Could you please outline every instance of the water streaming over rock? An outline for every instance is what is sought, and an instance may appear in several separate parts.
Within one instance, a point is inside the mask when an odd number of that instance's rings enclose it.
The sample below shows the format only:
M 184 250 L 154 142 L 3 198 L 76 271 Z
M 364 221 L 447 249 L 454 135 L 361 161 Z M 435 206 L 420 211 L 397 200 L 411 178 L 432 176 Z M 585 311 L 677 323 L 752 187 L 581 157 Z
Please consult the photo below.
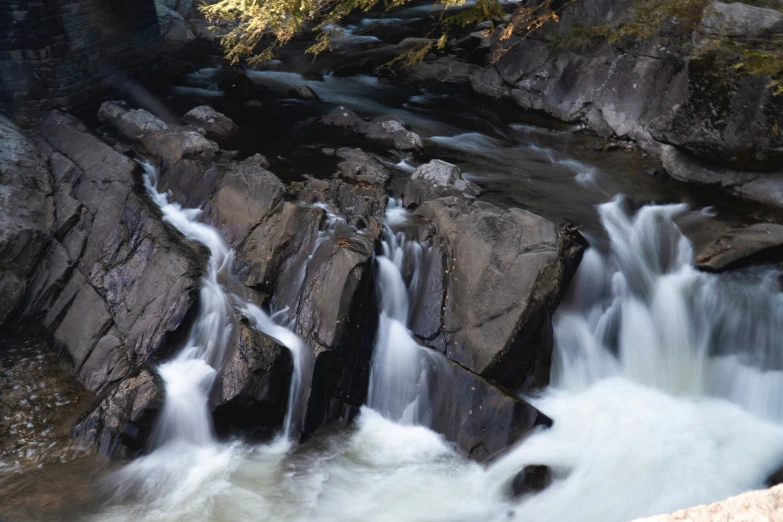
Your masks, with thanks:
M 433 409 L 438 406 L 433 398 L 448 400 L 445 383 L 451 379 L 451 369 L 442 359 L 442 355 L 422 346 L 415 340 L 408 327 L 412 305 L 416 300 L 423 284 L 423 259 L 430 248 L 413 239 L 407 239 L 403 231 L 395 232 L 392 226 L 405 223 L 405 210 L 395 199 L 390 198 L 387 208 L 387 222 L 382 243 L 383 253 L 376 258 L 380 316 L 372 366 L 367 405 L 390 419 L 405 424 L 430 426 L 433 419 Z M 409 282 L 405 281 L 403 272 L 409 272 Z
M 556 316 L 556 349 L 551 388 L 530 400 L 555 421 L 551 428 L 538 430 L 485 468 L 468 460 L 423 425 L 436 404 L 430 379 L 439 371 L 406 327 L 422 273 L 416 269 L 427 247 L 395 230 L 407 216 L 392 200 L 383 254 L 377 258 L 382 317 L 373 365 L 369 404 L 380 413 L 364 407 L 355 428 L 325 436 L 293 453 L 282 443 L 254 447 L 238 444 L 200 446 L 195 459 L 178 451 L 160 450 L 127 466 L 121 473 L 145 476 L 143 501 L 129 500 L 106 510 L 97 520 L 150 520 L 389 521 L 492 521 L 511 520 L 617 522 L 715 500 L 762 485 L 767 475 L 783 461 L 783 436 L 778 401 L 781 378 L 778 344 L 781 312 L 778 273 L 771 269 L 754 269 L 727 275 L 702 274 L 691 267 L 691 246 L 678 230 L 677 221 L 689 218 L 684 205 L 647 206 L 632 214 L 621 199 L 599 207 L 610 239 L 608 248 L 589 248 L 567 300 Z M 546 465 L 554 480 L 545 490 L 515 499 L 509 497 L 511 480 L 527 465 Z M 177 473 L 167 473 L 174 462 Z
M 145 161 L 145 186 L 152 199 L 162 211 L 164 218 L 187 237 L 203 244 L 209 249 L 210 256 L 206 274 L 202 281 L 200 293 L 200 310 L 183 349 L 174 359 L 160 366 L 159 372 L 165 383 L 166 398 L 155 437 L 155 446 L 181 442 L 196 445 L 204 445 L 213 441 L 211 416 L 208 407 L 208 394 L 225 357 L 227 346 L 236 327 L 232 322 L 232 308 L 236 305 L 252 322 L 252 326 L 281 343 L 291 351 L 294 361 L 294 370 L 284 428 L 285 437 L 299 431 L 303 412 L 303 368 L 307 363 L 306 348 L 303 342 L 289 330 L 275 323 L 257 306 L 226 290 L 225 282 L 233 277 L 232 269 L 233 253 L 217 229 L 197 221 L 201 209 L 183 209 L 179 204 L 168 201 L 168 196 L 157 191 L 157 168 Z

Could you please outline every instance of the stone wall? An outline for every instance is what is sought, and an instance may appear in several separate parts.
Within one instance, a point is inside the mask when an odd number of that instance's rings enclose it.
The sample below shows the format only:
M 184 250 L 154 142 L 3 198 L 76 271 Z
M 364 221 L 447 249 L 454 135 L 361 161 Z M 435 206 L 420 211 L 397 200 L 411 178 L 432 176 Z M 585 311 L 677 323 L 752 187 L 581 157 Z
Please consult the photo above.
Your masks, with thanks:
M 3 0 L 0 4 L 0 111 L 29 114 L 53 107 L 74 107 L 86 102 L 98 91 L 119 75 L 131 73 L 147 63 L 156 55 L 162 43 L 159 30 L 154 0 Z

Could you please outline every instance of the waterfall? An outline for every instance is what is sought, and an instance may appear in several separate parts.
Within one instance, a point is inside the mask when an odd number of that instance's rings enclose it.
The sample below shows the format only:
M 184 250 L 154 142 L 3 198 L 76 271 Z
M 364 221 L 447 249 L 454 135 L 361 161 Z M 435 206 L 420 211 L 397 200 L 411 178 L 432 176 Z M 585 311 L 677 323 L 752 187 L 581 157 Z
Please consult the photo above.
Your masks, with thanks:
M 414 338 L 408 327 L 412 303 L 416 302 L 423 281 L 422 267 L 426 249 L 419 241 L 406 239 L 404 232 L 394 232 L 392 226 L 404 223 L 406 219 L 404 207 L 391 197 L 387 206 L 387 219 L 382 244 L 382 254 L 376 258 L 380 316 L 372 364 L 367 405 L 389 419 L 404 424 L 431 426 L 434 412 L 433 395 L 445 399 L 447 388 L 437 384 L 450 380 L 450 369 L 440 354 L 419 344 Z M 405 282 L 403 271 L 410 271 L 409 282 Z
M 699 272 L 692 267 L 693 247 L 677 226 L 677 220 L 691 218 L 685 205 L 649 205 L 631 215 L 621 197 L 598 208 L 610 242 L 603 253 L 593 237 L 566 298 L 555 316 L 555 343 L 551 387 L 540 396 L 528 399 L 555 421 L 552 428 L 533 434 L 487 470 L 490 483 L 507 487 L 514 475 L 528 465 L 547 465 L 554 482 L 541 492 L 521 498 L 516 510 L 530 520 L 549 521 L 617 522 L 715 501 L 752 489 L 763 487 L 766 477 L 783 462 L 783 377 L 780 344 L 783 337 L 783 301 L 778 270 L 761 267 L 720 275 Z
M 202 281 L 200 292 L 200 310 L 183 349 L 174 359 L 160 366 L 159 372 L 165 383 L 165 401 L 154 440 L 157 447 L 173 443 L 187 443 L 202 446 L 213 441 L 211 417 L 208 406 L 208 396 L 213 382 L 223 362 L 227 347 L 235 327 L 232 323 L 232 309 L 235 305 L 252 322 L 252 326 L 287 347 L 292 353 L 294 368 L 283 432 L 285 437 L 298 433 L 301 428 L 305 396 L 302 383 L 307 362 L 307 347 L 293 332 L 277 324 L 260 308 L 237 295 L 228 293 L 222 281 L 233 277 L 232 267 L 233 253 L 219 232 L 211 226 L 198 222 L 201 209 L 184 209 L 177 203 L 169 202 L 167 195 L 159 192 L 156 187 L 158 179 L 156 166 L 144 161 L 144 185 L 153 201 L 162 211 L 164 220 L 170 223 L 184 235 L 206 246 L 210 252 L 207 272 Z

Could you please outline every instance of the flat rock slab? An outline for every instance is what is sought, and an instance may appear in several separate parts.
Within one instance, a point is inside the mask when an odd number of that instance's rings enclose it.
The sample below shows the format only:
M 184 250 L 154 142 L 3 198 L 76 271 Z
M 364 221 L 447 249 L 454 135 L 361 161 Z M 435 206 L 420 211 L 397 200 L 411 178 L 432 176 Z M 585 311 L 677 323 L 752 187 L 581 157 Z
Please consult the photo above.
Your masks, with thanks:
M 768 223 L 758 223 L 745 228 L 731 229 L 724 235 L 705 246 L 695 253 L 695 263 L 698 268 L 706 269 L 712 271 L 718 271 L 726 269 L 746 261 L 751 261 L 757 255 L 769 249 L 783 246 L 783 225 Z

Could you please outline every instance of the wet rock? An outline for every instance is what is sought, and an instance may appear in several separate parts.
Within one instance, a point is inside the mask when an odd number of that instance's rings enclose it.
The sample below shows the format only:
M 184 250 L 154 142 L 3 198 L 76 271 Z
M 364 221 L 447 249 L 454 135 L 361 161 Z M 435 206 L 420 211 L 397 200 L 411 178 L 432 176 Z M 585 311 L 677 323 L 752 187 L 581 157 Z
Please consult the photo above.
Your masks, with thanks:
M 195 108 L 186 113 L 183 117 L 183 121 L 191 125 L 204 129 L 208 135 L 211 135 L 219 139 L 225 139 L 231 136 L 237 132 L 238 128 L 230 118 L 208 106 L 204 105 Z
M 387 197 L 384 186 L 362 183 L 349 183 L 340 179 L 334 180 L 318 180 L 310 178 L 306 181 L 300 189 L 298 195 L 300 200 L 307 203 L 331 206 L 334 210 L 338 208 L 348 224 L 359 230 L 366 231 L 376 238 L 380 236 L 381 230 L 380 220 L 384 217 Z
M 301 85 L 288 91 L 288 96 L 299 99 L 309 101 L 314 101 L 320 99 L 316 92 L 310 87 L 306 85 Z
M 380 163 L 360 149 L 342 148 L 336 151 L 336 155 L 343 160 L 338 165 L 339 175 L 345 179 L 360 183 L 367 183 L 372 185 L 385 186 L 390 177 L 389 171 Z
M 418 167 L 414 172 L 403 190 L 403 202 L 406 207 L 415 206 L 424 201 L 450 196 L 476 197 L 481 193 L 481 189 L 475 184 L 464 179 L 461 174 L 459 167 L 441 160 L 433 160 L 428 163 Z
M 423 203 L 415 213 L 430 221 L 437 230 L 433 242 L 442 248 L 446 279 L 443 313 L 442 337 L 427 344 L 445 351 L 447 357 L 475 373 L 495 380 L 507 386 L 541 386 L 548 382 L 551 335 L 550 314 L 562 293 L 568 261 L 562 234 L 552 223 L 538 216 L 519 209 L 502 210 L 490 204 L 463 198 L 449 197 Z
M 754 259 L 763 260 L 764 254 L 772 249 L 777 249 L 783 246 L 783 225 L 768 223 L 759 223 L 744 228 L 732 229 L 695 253 L 695 263 L 698 268 L 713 271 L 720 271 L 737 265 L 751 263 Z
M 372 258 L 374 243 L 372 238 L 358 234 L 349 227 L 338 227 L 331 236 L 321 241 L 308 265 L 298 304 L 296 332 L 314 349 L 314 363 L 309 398 L 306 409 L 303 437 L 307 437 L 317 428 L 328 421 L 353 417 L 364 402 L 369 380 L 370 362 L 378 314 L 375 298 Z M 280 284 L 289 284 L 284 277 Z
M 282 423 L 285 415 L 293 363 L 289 350 L 264 334 L 242 322 L 216 379 L 211 392 L 210 402 L 213 408 L 216 425 L 219 431 L 225 430 L 229 425 L 233 428 L 243 428 L 264 426 L 272 428 L 279 427 Z
M 48 244 L 51 235 L 56 225 L 56 218 L 51 175 L 35 143 L 8 119 L 0 115 L 0 214 L 0 329 L 20 303 L 29 277 Z
M 242 242 L 256 225 L 282 203 L 285 188 L 279 178 L 265 168 L 269 164 L 263 156 L 257 155 L 242 162 L 234 162 L 229 165 L 206 208 L 205 219 L 219 230 L 230 245 L 235 246 Z
M 531 465 L 526 467 L 515 476 L 510 486 L 510 494 L 512 498 L 518 498 L 525 495 L 543 490 L 553 481 L 551 472 L 547 466 L 541 465 Z
M 526 402 L 514 396 L 502 388 L 456 364 L 449 361 L 452 372 L 452 382 L 439 384 L 437 391 L 433 389 L 433 397 L 441 402 L 440 407 L 435 409 L 435 419 L 432 427 L 458 446 L 471 458 L 481 463 L 501 452 L 530 433 L 534 429 L 544 429 L 552 426 L 553 421 Z M 444 397 L 451 397 L 450 402 L 444 402 Z
M 136 141 L 147 135 L 157 133 L 169 131 L 168 125 L 162 120 L 142 109 L 133 109 L 124 102 L 120 101 L 107 101 L 102 104 L 99 110 L 98 115 L 99 120 L 103 123 L 111 126 L 121 135 L 131 141 Z
M 99 399 L 86 415 L 81 418 L 74 430 L 74 436 L 85 445 L 96 447 L 100 453 L 113 457 L 128 457 L 142 450 L 146 444 L 163 403 L 163 385 L 149 370 L 144 369 L 125 379 Z
M 701 24 L 704 29 L 705 33 L 716 36 L 741 37 L 758 37 L 775 33 L 783 33 L 783 13 L 777 10 L 758 7 L 738 2 L 733 3 L 713 2 L 705 8 Z
M 419 135 L 407 129 L 407 125 L 398 117 L 391 115 L 380 116 L 369 121 L 366 121 L 353 111 L 341 106 L 336 108 L 322 118 L 321 122 L 326 125 L 351 129 L 371 139 L 393 146 L 399 150 L 409 150 L 423 148 L 423 142 Z

